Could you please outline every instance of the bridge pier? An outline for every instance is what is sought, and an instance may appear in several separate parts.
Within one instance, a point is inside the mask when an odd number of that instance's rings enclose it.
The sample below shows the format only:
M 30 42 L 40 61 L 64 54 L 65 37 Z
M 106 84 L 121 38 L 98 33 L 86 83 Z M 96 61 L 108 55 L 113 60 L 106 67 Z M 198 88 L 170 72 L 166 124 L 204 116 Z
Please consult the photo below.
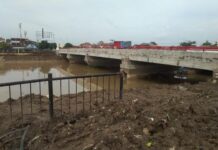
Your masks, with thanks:
M 217 69 L 213 71 L 213 82 L 216 83 L 217 83 L 218 77 L 218 69 Z
M 56 55 L 60 57 L 63 57 L 65 60 L 67 58 L 67 54 L 61 54 L 57 53 Z
M 127 58 L 126 58 L 124 59 L 123 59 L 121 64 L 120 67 L 121 71 L 124 71 L 126 75 L 127 78 L 142 77 L 157 73 L 162 73 L 173 72 L 175 69 L 175 67 L 163 65 L 156 64 L 150 63 L 146 63 L 142 62 L 132 61 Z
M 75 64 L 73 63 L 84 64 L 85 63 L 84 58 L 85 60 L 85 56 L 81 55 L 74 55 L 68 54 L 67 56 L 67 60 L 68 59 L 70 63 Z
M 103 58 L 90 56 L 88 55 L 85 56 L 85 61 L 89 66 L 96 67 L 112 68 L 119 68 L 121 61 L 116 59 Z

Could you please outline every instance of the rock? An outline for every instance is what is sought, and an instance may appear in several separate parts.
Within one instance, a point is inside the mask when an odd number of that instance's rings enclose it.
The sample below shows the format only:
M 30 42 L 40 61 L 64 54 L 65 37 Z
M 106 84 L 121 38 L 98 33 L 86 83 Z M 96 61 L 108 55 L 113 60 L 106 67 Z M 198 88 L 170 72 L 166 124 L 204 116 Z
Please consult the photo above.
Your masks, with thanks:
M 94 146 L 94 144 L 90 144 L 86 146 L 82 149 L 85 150 L 92 150 Z
M 147 119 L 151 120 L 153 122 L 155 120 L 153 119 L 155 118 L 151 117 Z
M 143 132 L 145 135 L 150 135 L 150 133 L 148 129 L 149 128 L 145 128 L 144 127 Z
M 212 108 L 209 108 L 208 110 L 209 114 L 213 115 L 217 114 L 217 113 L 216 109 Z
M 150 142 L 146 143 L 147 148 L 148 147 L 151 147 L 152 146 L 152 142 Z
M 212 82 L 214 84 L 218 83 L 216 82 L 218 81 L 214 79 Z
M 189 108 L 189 109 L 192 114 L 196 114 L 196 111 L 194 107 L 192 106 L 194 105 L 190 105 Z
M 176 129 L 173 127 L 170 128 L 170 129 L 174 135 L 176 133 Z
M 175 146 L 174 146 L 170 148 L 168 149 L 170 150 L 175 150 Z
M 88 117 L 90 120 L 94 118 L 94 116 L 90 116 Z
M 137 99 L 135 99 L 134 98 L 133 103 L 135 103 L 139 100 Z
M 110 148 L 103 144 L 105 143 L 102 141 L 97 144 L 96 145 L 93 149 L 96 150 L 110 150 Z
M 134 137 L 138 139 L 142 139 L 142 135 L 134 135 Z
M 65 125 L 62 121 L 60 124 L 59 122 L 55 128 L 61 128 Z
M 188 89 L 186 88 L 185 87 L 180 85 L 179 87 L 178 85 L 178 89 L 181 91 L 186 91 Z

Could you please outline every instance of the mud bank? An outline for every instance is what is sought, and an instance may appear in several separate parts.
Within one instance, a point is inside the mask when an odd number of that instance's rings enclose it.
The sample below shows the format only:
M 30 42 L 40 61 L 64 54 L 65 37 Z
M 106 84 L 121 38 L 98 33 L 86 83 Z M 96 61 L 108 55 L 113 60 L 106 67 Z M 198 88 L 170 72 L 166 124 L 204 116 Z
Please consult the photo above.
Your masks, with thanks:
M 18 53 L 20 54 L 16 53 L 0 53 L 0 62 L 4 62 L 17 61 L 39 61 L 43 60 L 41 61 L 52 60 L 59 60 L 63 58 L 57 56 L 54 52 L 49 52 L 39 53 L 35 52 L 37 53 Z
M 38 115 L 38 108 L 35 108 L 39 102 L 39 97 L 35 96 L 34 101 L 34 108 L 35 115 L 31 117 L 30 116 L 23 120 L 24 125 L 30 125 L 25 142 L 26 149 L 32 149 L 36 150 L 46 149 L 57 150 L 62 149 L 66 150 L 70 149 L 79 150 L 111 150 L 142 150 L 146 149 L 157 150 L 184 150 L 209 149 L 214 150 L 218 148 L 218 92 L 217 94 L 218 85 L 207 83 L 200 83 L 193 85 L 188 84 L 172 85 L 149 85 L 143 89 L 130 89 L 125 91 L 123 100 L 106 100 L 103 103 L 102 98 L 96 99 L 93 92 L 92 103 L 92 111 L 87 111 L 83 115 L 80 111 L 76 116 L 73 108 L 70 116 L 68 114 L 69 103 L 63 103 L 64 116 L 61 117 L 57 107 L 55 112 L 57 117 L 52 121 L 46 120 L 47 108 L 47 98 L 43 96 L 43 108 L 41 111 L 42 115 Z M 21 118 L 16 119 L 11 122 L 7 113 L 7 102 L 0 104 L 0 119 L 3 121 L 0 126 L 0 133 L 2 134 L 21 127 Z M 89 109 L 89 97 L 87 92 L 85 96 L 86 108 Z M 19 101 L 14 101 L 13 107 L 19 112 Z M 56 97 L 55 103 L 60 104 L 60 98 Z M 22 102 L 29 104 L 28 97 Z M 82 96 L 80 94 L 79 103 L 82 104 Z M 67 95 L 62 99 L 67 101 Z M 74 106 L 72 101 L 72 108 Z M 97 96 L 101 97 L 102 95 Z

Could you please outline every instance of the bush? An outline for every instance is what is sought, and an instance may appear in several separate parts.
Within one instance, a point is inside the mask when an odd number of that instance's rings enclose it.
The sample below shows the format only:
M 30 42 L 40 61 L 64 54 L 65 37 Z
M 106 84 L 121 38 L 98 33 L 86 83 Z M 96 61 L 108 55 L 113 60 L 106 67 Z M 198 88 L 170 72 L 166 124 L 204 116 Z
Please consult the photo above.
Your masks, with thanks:
M 11 49 L 10 45 L 4 42 L 1 42 L 0 45 L 0 50 L 1 52 L 5 52 L 7 50 Z
M 66 43 L 64 46 L 64 48 L 72 48 L 74 46 L 70 43 Z

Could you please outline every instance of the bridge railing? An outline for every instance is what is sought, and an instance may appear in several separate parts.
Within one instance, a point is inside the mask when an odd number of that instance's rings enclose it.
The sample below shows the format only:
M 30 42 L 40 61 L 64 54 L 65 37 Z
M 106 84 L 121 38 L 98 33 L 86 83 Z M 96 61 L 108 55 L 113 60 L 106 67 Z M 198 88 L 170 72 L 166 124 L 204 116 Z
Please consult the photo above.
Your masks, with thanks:
M 81 47 L 71 48 L 68 49 L 74 49 L 74 50 L 78 49 L 85 50 L 92 50 L 94 49 L 99 50 L 103 49 L 116 50 L 127 50 L 125 49 L 134 50 L 158 50 L 162 51 L 160 50 L 169 51 L 190 51 L 188 50 L 197 51 L 218 51 L 218 46 L 152 46 L 138 45 L 134 45 L 134 46 L 126 48 L 120 49 L 119 49 L 112 47 L 95 47 L 85 48 Z M 63 50 L 62 48 L 61 50 Z
M 82 75 L 66 77 L 57 77 L 53 78 L 52 74 L 48 74 L 48 78 L 42 79 L 30 80 L 14 82 L 4 83 L 0 83 L 0 88 L 8 87 L 8 99 L 6 103 L 5 101 L 6 106 L 8 102 L 8 113 L 11 119 L 18 117 L 22 119 L 22 123 L 25 116 L 37 115 L 43 112 L 49 116 L 49 118 L 53 118 L 56 116 L 62 116 L 65 114 L 73 114 L 84 113 L 91 110 L 94 104 L 103 103 L 112 100 L 118 99 L 122 99 L 123 95 L 123 77 L 122 73 L 106 73 L 102 74 Z M 16 100 L 12 99 L 13 93 L 11 89 L 14 85 L 19 93 L 19 98 Z M 33 94 L 32 87 L 33 83 L 38 85 L 38 95 Z M 23 88 L 21 88 L 25 85 L 29 85 L 29 95 L 24 95 Z M 47 86 L 46 90 L 48 94 L 47 97 L 41 93 L 43 93 L 42 86 Z M 55 90 L 59 89 L 59 96 L 55 96 L 54 93 Z M 53 86 L 56 81 L 59 86 Z M 48 84 L 42 84 L 46 82 Z M 0 93 L 1 96 L 4 93 Z M 65 88 L 65 91 L 62 90 Z

